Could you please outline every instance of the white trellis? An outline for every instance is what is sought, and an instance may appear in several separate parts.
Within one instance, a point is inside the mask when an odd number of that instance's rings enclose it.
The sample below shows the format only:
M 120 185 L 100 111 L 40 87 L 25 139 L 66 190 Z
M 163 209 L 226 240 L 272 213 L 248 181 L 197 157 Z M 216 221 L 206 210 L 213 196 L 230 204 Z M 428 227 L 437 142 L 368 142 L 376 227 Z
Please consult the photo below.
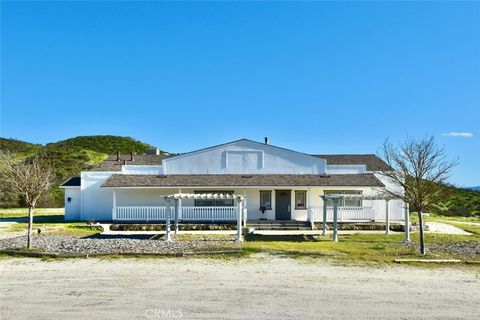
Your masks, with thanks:
M 236 214 L 237 226 L 236 241 L 243 241 L 242 234 L 242 213 L 246 196 L 242 195 L 229 194 L 219 193 L 178 193 L 176 194 L 167 195 L 163 196 L 167 203 L 166 236 L 166 240 L 169 241 L 171 240 L 170 232 L 171 206 L 172 200 L 174 203 L 175 235 L 179 232 L 178 222 L 179 218 L 179 200 L 186 199 L 211 199 L 234 200 L 237 202 L 237 209 Z
M 338 242 L 338 231 L 337 227 L 338 217 L 338 206 L 339 200 L 347 199 L 348 200 L 385 200 L 385 211 L 386 215 L 385 226 L 385 234 L 390 234 L 389 207 L 389 200 L 401 200 L 398 198 L 387 195 L 368 195 L 330 194 L 328 195 L 320 195 L 323 201 L 323 216 L 322 235 L 325 236 L 326 234 L 327 206 L 327 200 L 332 200 L 333 204 L 333 241 Z M 407 202 L 404 206 L 405 226 L 405 242 L 410 242 L 409 217 L 409 208 Z

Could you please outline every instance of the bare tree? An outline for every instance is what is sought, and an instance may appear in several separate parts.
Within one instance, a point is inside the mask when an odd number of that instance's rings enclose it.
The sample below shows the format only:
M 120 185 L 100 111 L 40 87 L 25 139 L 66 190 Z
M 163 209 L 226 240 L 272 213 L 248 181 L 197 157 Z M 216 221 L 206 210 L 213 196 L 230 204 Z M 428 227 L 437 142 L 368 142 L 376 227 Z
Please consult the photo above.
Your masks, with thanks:
M 32 237 L 33 211 L 40 196 L 49 190 L 54 181 L 54 175 L 53 168 L 48 164 L 42 161 L 37 157 L 24 160 L 16 160 L 10 152 L 0 151 L 0 167 L 2 183 L 4 184 L 14 192 L 22 196 L 29 209 L 29 218 L 28 227 L 27 246 L 30 250 L 32 247 Z
M 424 237 L 423 218 L 422 213 L 440 200 L 445 196 L 445 184 L 451 169 L 458 164 L 458 159 L 454 160 L 447 160 L 445 150 L 436 143 L 434 137 L 426 137 L 418 139 L 408 139 L 395 145 L 386 140 L 383 145 L 380 152 L 380 157 L 394 170 L 381 173 L 387 180 L 384 187 L 381 188 L 381 192 L 387 195 L 402 199 L 406 203 L 418 214 L 420 229 L 420 251 L 424 256 L 426 252 Z

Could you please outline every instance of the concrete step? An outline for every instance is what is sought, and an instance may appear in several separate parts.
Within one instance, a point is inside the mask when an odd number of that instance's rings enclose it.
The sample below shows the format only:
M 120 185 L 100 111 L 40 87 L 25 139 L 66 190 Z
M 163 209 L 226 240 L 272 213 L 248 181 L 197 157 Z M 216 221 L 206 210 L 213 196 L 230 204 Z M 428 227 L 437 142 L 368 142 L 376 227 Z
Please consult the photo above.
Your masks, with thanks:
M 311 230 L 311 225 L 307 222 L 281 222 L 275 221 L 277 222 L 270 222 L 272 223 L 267 222 L 257 223 L 247 223 L 247 227 L 253 228 L 256 230 Z

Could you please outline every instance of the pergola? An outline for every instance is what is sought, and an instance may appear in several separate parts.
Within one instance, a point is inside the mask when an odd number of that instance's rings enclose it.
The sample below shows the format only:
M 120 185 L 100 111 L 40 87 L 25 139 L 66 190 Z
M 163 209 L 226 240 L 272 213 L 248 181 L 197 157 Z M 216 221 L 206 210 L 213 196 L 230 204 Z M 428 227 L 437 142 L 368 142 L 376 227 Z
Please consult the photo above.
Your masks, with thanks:
M 390 234 L 389 207 L 389 200 L 402 200 L 398 198 L 388 195 L 366 195 L 332 194 L 328 195 L 320 195 L 323 201 L 323 218 L 322 235 L 325 236 L 326 235 L 327 205 L 327 200 L 332 200 L 333 204 L 333 241 L 338 243 L 338 231 L 337 227 L 338 217 L 338 206 L 339 200 L 347 199 L 354 200 L 385 200 L 385 210 L 386 214 L 385 225 L 385 234 Z M 405 203 L 404 208 L 405 230 L 405 237 L 404 242 L 410 242 L 409 217 L 409 208 L 408 203 Z
M 217 193 L 180 193 L 176 194 L 166 195 L 164 197 L 167 203 L 166 234 L 166 240 L 171 241 L 170 229 L 170 225 L 172 201 L 174 204 L 174 214 L 175 234 L 179 233 L 178 219 L 179 221 L 179 200 L 184 199 L 225 199 L 236 200 L 237 206 L 237 226 L 236 241 L 243 242 L 242 233 L 242 214 L 244 203 L 246 196 L 242 195 L 229 194 Z

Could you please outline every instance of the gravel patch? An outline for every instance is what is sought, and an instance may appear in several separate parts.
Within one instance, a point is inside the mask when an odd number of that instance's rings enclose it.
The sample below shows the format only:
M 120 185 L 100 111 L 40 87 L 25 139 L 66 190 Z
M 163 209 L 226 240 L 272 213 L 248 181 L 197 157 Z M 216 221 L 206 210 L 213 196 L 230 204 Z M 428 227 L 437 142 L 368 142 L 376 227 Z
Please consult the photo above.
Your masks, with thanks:
M 169 242 L 159 239 L 148 239 L 121 237 L 86 238 L 58 235 L 39 235 L 34 237 L 33 242 L 33 249 L 40 252 L 58 254 L 180 254 L 193 251 L 234 250 L 240 248 L 240 244 L 233 241 L 226 240 L 208 241 L 197 240 L 187 241 L 173 241 Z M 26 236 L 6 239 L 0 242 L 0 250 L 13 250 L 22 248 L 26 246 Z
M 442 243 L 427 245 L 428 250 L 435 252 L 443 252 L 457 255 L 473 257 L 480 257 L 480 243 L 475 241 L 464 241 L 462 242 L 446 243 Z

